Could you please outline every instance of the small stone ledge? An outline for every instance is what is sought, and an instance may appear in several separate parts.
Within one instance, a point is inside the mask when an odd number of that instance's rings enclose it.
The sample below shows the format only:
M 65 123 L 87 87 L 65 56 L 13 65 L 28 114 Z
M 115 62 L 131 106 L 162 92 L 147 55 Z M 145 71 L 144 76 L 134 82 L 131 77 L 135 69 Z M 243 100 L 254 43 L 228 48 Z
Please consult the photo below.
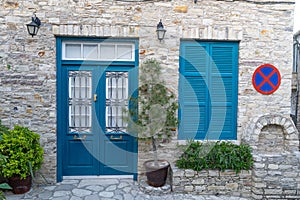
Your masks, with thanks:
M 199 172 L 187 169 L 187 170 L 177 168 L 176 166 L 172 166 L 173 170 L 173 192 L 184 193 L 200 194 L 205 195 L 224 195 L 244 197 L 251 197 L 251 193 L 252 181 L 251 179 L 252 175 L 251 171 L 244 171 L 244 170 L 237 174 L 234 170 L 226 170 L 222 172 L 218 170 L 203 170 Z
M 149 186 L 146 180 L 146 179 L 145 175 L 139 182 L 139 187 L 142 192 L 146 194 L 153 195 L 158 195 L 167 194 L 171 193 L 171 187 L 167 182 L 164 186 L 160 187 L 155 187 Z

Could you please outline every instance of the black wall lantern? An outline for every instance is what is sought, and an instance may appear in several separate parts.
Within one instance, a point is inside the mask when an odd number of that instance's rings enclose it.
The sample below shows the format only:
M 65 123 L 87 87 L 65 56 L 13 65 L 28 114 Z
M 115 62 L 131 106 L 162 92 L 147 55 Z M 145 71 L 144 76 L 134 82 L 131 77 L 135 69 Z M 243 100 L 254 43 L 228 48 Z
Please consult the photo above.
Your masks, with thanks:
M 166 30 L 165 30 L 163 25 L 161 21 L 161 19 L 159 23 L 158 22 L 156 33 L 157 31 L 157 36 L 160 41 L 164 39 L 165 34 Z
M 41 22 L 37 16 L 36 18 L 35 12 L 32 17 L 32 21 L 28 24 L 26 24 L 28 33 L 32 36 L 32 37 L 38 33 L 39 28 L 41 24 Z

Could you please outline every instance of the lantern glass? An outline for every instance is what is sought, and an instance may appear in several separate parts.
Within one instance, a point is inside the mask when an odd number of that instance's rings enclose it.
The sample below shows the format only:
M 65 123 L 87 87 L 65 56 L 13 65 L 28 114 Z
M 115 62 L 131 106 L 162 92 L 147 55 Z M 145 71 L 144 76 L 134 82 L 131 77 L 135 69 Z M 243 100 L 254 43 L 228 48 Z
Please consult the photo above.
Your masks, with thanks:
M 32 23 L 27 24 L 27 28 L 28 32 L 32 37 L 38 33 L 39 27 L 35 22 L 30 22 Z
M 157 31 L 157 36 L 159 40 L 163 40 L 165 35 L 166 30 L 162 28 L 158 28 Z

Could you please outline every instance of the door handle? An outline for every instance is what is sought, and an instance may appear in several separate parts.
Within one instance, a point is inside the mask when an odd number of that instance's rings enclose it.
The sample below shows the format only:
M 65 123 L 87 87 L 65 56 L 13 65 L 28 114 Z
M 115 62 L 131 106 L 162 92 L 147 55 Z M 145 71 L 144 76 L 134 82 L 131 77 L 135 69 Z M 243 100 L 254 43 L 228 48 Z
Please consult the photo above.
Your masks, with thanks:
M 94 94 L 94 98 L 93 96 L 94 100 L 95 103 L 97 100 L 97 94 Z
M 122 140 L 123 139 L 121 134 L 119 137 L 114 137 L 116 136 L 112 135 L 110 136 L 110 140 Z
M 86 135 L 81 136 L 83 137 L 78 137 L 77 135 L 73 135 L 73 140 L 80 140 L 81 141 L 86 139 Z

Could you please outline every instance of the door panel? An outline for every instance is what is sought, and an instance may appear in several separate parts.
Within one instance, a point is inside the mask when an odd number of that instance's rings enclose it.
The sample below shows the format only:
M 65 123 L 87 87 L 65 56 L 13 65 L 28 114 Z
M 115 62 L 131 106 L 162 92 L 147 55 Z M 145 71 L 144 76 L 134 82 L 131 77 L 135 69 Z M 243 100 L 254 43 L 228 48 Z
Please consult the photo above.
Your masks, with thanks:
M 68 164 L 70 167 L 85 166 L 92 166 L 93 164 L 93 159 L 92 155 L 90 155 L 87 149 L 87 147 L 92 150 L 92 145 L 90 141 L 89 142 L 85 142 L 85 144 L 79 141 L 70 141 L 68 147 L 68 151 L 73 153 L 68 157 Z
M 124 134 L 107 134 L 104 141 L 104 157 L 103 174 L 131 174 L 129 173 L 133 171 L 133 158 L 132 160 L 133 154 L 132 149 L 134 137 Z
M 127 110 L 128 106 L 128 90 L 129 92 L 128 82 L 129 72 L 123 71 L 107 71 L 105 77 L 106 75 L 106 103 L 105 107 L 106 113 L 105 122 L 105 135 L 103 143 L 104 144 L 103 155 L 103 174 L 127 174 L 133 171 L 133 162 L 132 158 L 133 146 L 134 138 L 128 134 L 126 129 L 127 125 L 124 119 L 125 110 Z
M 93 117 L 92 112 L 94 108 L 92 96 L 92 92 L 93 88 L 92 83 L 93 70 L 66 70 L 66 77 L 67 84 L 66 91 L 67 111 L 66 117 L 67 129 L 65 133 L 65 145 L 63 157 L 63 175 L 88 175 L 95 174 L 99 166 L 96 159 L 93 156 L 97 150 L 97 145 L 95 141 L 97 136 L 92 126 Z

